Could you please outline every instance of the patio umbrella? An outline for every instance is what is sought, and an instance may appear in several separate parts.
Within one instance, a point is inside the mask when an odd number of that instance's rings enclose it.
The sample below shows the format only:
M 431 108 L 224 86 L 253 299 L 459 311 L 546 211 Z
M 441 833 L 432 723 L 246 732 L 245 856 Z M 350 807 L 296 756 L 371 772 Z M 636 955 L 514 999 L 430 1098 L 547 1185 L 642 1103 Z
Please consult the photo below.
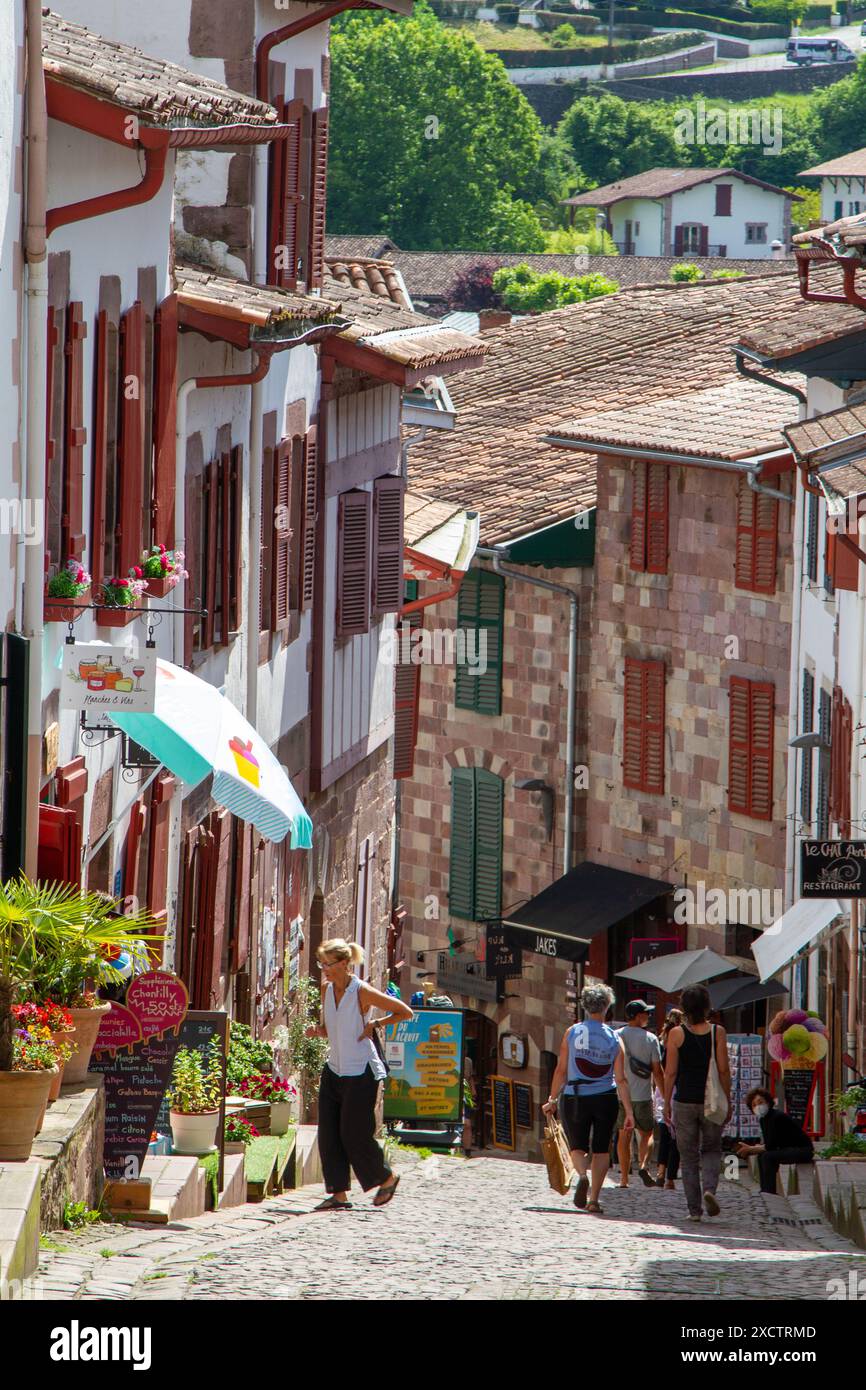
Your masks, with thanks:
M 156 664 L 156 692 L 154 713 L 111 713 L 112 721 L 189 786 L 195 786 L 213 773 L 213 798 L 239 818 L 252 823 L 269 841 L 280 842 L 291 834 L 291 849 L 312 847 L 312 823 L 290 781 L 264 740 L 217 688 L 172 663 L 159 659 Z
M 736 968 L 734 963 L 706 947 L 698 950 L 683 951 L 650 960 L 617 973 L 620 978 L 629 979 L 660 990 L 668 994 L 676 993 L 691 984 L 702 983 L 717 976 L 728 973 Z
M 711 1005 L 714 1010 L 738 1008 L 759 1000 L 786 995 L 790 992 L 785 985 L 774 979 L 762 983 L 756 976 L 743 972 L 737 972 L 736 976 L 716 980 L 708 986 Z

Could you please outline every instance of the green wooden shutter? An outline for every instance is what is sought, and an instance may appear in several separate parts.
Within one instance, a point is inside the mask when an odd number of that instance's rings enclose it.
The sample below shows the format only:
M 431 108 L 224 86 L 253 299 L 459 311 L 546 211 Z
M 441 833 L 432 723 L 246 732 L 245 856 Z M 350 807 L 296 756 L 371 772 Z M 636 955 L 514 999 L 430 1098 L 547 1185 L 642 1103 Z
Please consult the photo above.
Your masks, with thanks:
M 503 819 L 503 783 L 501 778 L 483 769 L 475 769 L 475 920 L 500 917 L 501 911 L 502 845 Z
M 454 916 L 472 920 L 474 915 L 475 849 L 475 768 L 455 768 L 452 773 L 451 792 L 451 820 L 449 898 L 449 912 Z
M 455 681 L 455 703 L 457 707 L 493 715 L 501 714 L 502 655 L 503 639 L 504 584 L 503 577 L 490 571 L 475 569 L 466 574 L 458 594 L 458 630 L 466 634 L 471 647 L 472 663 L 457 661 Z M 475 668 L 481 657 L 483 644 L 485 644 L 485 674 L 475 674 Z

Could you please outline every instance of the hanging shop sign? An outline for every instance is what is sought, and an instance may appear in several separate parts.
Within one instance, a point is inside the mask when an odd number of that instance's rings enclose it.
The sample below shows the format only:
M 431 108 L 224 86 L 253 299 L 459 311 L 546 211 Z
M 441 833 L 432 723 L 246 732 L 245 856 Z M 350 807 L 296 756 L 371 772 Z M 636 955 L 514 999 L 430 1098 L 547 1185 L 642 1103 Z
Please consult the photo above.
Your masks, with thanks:
M 137 643 L 124 646 L 76 643 L 63 646 L 60 708 L 91 712 L 96 716 L 110 712 L 153 713 L 155 706 L 156 650 Z
M 520 978 L 523 972 L 522 950 L 509 935 L 507 930 L 501 926 L 487 926 L 485 934 L 486 938 L 485 957 L 486 974 L 488 978 Z
M 806 898 L 866 898 L 866 841 L 848 841 L 844 840 L 824 841 L 803 840 L 801 844 L 801 897 Z
M 500 1038 L 500 1055 L 503 1063 L 516 1069 L 522 1069 L 527 1065 L 528 1057 L 528 1041 L 526 1035 L 520 1035 L 513 1033 L 503 1033 Z
M 459 1121 L 463 1108 L 463 1010 L 424 1009 L 417 1011 L 415 1018 L 386 1026 L 384 1040 L 385 1057 L 390 1069 L 384 1088 L 384 1119 L 389 1120 L 420 1120 Z
M 436 983 L 439 988 L 450 995 L 457 994 L 470 998 L 492 1002 L 499 1002 L 502 997 L 502 978 L 488 980 L 484 964 L 471 958 L 456 956 L 450 956 L 448 952 L 437 953 Z
M 509 924 L 503 928 L 507 939 L 515 948 L 524 950 L 552 959 L 560 959 L 572 962 L 580 962 L 586 959 L 588 946 L 586 941 L 559 934 L 545 933 L 535 928 L 526 927 L 518 924 Z

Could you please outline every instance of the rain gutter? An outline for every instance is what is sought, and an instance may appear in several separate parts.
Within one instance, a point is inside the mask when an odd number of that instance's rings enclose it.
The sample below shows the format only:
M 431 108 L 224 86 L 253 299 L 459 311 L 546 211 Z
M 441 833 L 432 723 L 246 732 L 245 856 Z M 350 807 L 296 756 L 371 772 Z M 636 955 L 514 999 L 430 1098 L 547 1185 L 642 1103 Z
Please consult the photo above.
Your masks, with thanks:
M 761 470 L 765 461 L 790 457 L 789 450 L 781 450 L 744 460 L 729 460 L 619 445 L 605 444 L 598 440 L 584 440 L 551 434 L 544 436 L 544 441 L 554 446 L 598 454 L 612 452 L 632 458 L 685 466 L 732 472 L 746 477 L 748 484 L 753 491 L 790 504 L 793 500 L 791 495 L 765 486 L 759 482 Z

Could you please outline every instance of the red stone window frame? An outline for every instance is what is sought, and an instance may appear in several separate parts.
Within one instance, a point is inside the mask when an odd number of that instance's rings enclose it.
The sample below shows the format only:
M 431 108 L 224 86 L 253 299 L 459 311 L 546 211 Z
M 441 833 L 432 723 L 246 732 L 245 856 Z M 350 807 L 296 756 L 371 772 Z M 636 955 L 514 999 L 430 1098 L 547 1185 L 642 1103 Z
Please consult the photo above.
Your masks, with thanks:
M 776 579 L 778 536 L 778 501 L 757 493 L 750 487 L 746 478 L 739 479 L 737 514 L 735 564 L 735 584 L 737 588 L 770 595 L 776 593 Z
M 771 683 L 732 677 L 730 682 L 729 741 L 729 777 L 728 800 L 729 810 L 762 820 L 771 820 L 773 815 L 773 775 L 775 686 Z
M 641 460 L 635 460 L 633 476 L 630 547 L 630 566 L 632 570 L 653 573 L 668 573 L 669 504 L 669 481 L 667 465 Z
M 623 717 L 623 786 L 653 794 L 663 794 L 665 777 L 665 666 L 663 661 L 626 658 L 624 672 Z

